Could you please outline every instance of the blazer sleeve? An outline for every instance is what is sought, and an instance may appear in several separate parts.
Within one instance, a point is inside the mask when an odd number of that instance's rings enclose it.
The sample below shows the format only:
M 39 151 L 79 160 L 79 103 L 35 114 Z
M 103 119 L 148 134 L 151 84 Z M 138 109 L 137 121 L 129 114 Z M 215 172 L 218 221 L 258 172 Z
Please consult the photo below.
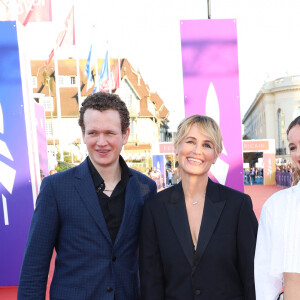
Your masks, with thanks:
M 50 178 L 44 178 L 42 182 L 40 193 L 37 199 L 36 206 L 32 219 L 26 246 L 20 277 L 17 300 L 33 299 L 38 300 L 45 299 L 46 288 L 50 263 L 53 251 L 58 230 L 58 216 L 57 207 L 53 190 L 51 183 Z
M 242 204 L 240 210 L 239 216 L 237 236 L 238 258 L 239 273 L 240 273 L 244 288 L 245 294 L 245 300 L 255 300 L 254 270 L 254 259 L 257 233 L 258 223 L 252 207 L 252 202 L 250 197 L 248 195 L 242 200 Z
M 158 244 L 156 229 L 154 219 L 151 210 L 149 201 L 146 201 L 144 208 L 142 220 L 140 240 L 140 270 L 141 292 L 141 300 L 163 300 L 164 298 L 163 268 L 162 265 L 160 252 Z
M 272 276 L 270 273 L 270 269 L 272 253 L 272 240 L 271 236 L 272 224 L 270 212 L 264 205 L 260 217 L 255 256 L 255 276 L 256 298 L 258 300 L 272 300 L 277 299 L 278 295 L 282 290 L 282 278 L 279 276 Z

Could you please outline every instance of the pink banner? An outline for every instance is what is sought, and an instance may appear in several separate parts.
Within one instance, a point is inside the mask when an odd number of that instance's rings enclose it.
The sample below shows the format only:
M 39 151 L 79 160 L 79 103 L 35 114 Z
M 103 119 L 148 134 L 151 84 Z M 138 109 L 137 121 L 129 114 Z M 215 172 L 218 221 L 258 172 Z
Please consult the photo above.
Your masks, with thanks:
M 243 164 L 239 89 L 238 53 L 237 44 L 237 37 L 236 20 L 192 20 L 190 21 L 181 21 L 181 37 L 184 91 L 185 111 L 185 115 L 188 116 L 195 114 L 207 115 L 213 118 L 219 125 L 222 132 L 224 149 L 216 163 L 211 169 L 211 177 L 220 183 L 244 192 L 243 175 Z

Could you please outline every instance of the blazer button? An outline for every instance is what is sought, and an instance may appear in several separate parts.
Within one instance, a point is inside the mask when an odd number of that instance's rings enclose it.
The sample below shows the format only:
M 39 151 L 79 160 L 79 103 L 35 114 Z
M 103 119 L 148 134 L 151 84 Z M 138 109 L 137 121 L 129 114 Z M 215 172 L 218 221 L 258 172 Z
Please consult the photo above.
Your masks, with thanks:
M 195 290 L 194 293 L 196 295 L 200 295 L 201 293 L 201 291 L 199 290 Z
M 113 290 L 113 288 L 111 287 L 107 287 L 107 292 L 112 292 Z
M 117 261 L 116 260 L 116 256 L 113 256 L 112 259 L 113 262 Z

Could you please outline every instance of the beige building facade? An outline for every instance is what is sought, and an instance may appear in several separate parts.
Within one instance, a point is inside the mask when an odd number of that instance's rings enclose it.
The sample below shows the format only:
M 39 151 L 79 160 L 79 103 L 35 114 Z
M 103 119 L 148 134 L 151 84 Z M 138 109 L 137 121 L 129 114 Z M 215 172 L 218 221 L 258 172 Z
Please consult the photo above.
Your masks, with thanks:
M 81 131 L 78 125 L 78 111 L 79 107 L 78 102 L 82 103 L 87 96 L 93 92 L 91 87 L 87 92 L 86 87 L 87 78 L 84 72 L 86 60 L 79 60 L 79 77 L 76 68 L 76 62 L 73 58 L 67 60 L 58 60 L 58 80 L 59 84 L 57 89 L 55 71 L 53 61 L 44 69 L 44 61 L 31 61 L 33 91 L 35 100 L 44 106 L 46 113 L 46 134 L 48 146 L 48 151 L 54 153 L 60 153 L 60 160 L 62 160 L 62 147 L 65 156 L 68 155 L 73 158 L 73 154 L 81 161 L 87 154 L 81 138 Z M 141 170 L 145 169 L 151 165 L 152 144 L 162 141 L 170 141 L 171 135 L 168 131 L 168 118 L 169 112 L 164 103 L 157 93 L 151 91 L 149 87 L 144 81 L 140 73 L 133 68 L 127 59 L 120 59 L 120 86 L 111 92 L 118 94 L 128 107 L 130 114 L 130 134 L 128 142 L 122 153 L 128 164 Z M 60 94 L 60 111 L 59 113 L 56 94 L 58 90 Z M 111 60 L 112 69 L 118 60 Z M 98 71 L 101 67 L 102 61 L 98 59 Z M 51 105 L 53 109 L 49 109 Z M 78 93 L 80 96 L 78 100 Z
M 289 154 L 288 144 L 286 136 L 286 131 L 288 126 L 293 119 L 300 115 L 300 75 L 296 76 L 290 76 L 279 78 L 275 80 L 267 82 L 264 84 L 246 113 L 242 121 L 244 125 L 244 130 L 243 139 L 274 139 L 276 148 L 276 157 L 277 163 L 283 163 L 290 161 Z

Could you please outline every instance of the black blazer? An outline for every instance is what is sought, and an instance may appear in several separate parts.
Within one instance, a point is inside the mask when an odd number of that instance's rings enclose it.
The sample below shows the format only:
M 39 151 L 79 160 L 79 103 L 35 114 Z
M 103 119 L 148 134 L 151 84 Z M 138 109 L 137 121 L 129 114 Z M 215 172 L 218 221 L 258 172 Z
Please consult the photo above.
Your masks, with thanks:
M 140 241 L 140 271 L 142 300 L 187 300 L 191 299 L 218 300 L 255 300 L 254 273 L 254 258 L 257 229 L 258 224 L 252 208 L 251 198 L 247 195 L 214 182 L 209 179 L 207 189 L 202 220 L 196 252 L 194 253 L 193 245 L 186 210 L 182 184 L 180 183 L 161 192 L 146 201 L 142 222 Z

